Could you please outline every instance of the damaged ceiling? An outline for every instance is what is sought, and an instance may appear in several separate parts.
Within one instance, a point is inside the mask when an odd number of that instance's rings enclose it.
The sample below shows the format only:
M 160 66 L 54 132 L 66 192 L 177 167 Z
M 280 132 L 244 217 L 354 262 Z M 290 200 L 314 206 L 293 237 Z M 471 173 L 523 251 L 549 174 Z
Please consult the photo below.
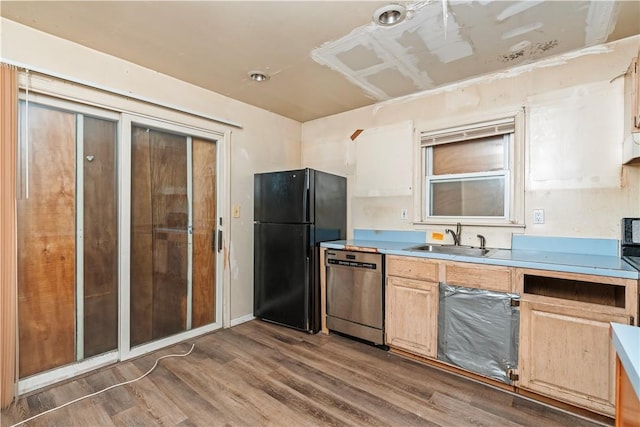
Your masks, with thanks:
M 640 34 L 640 1 L 493 1 L 489 0 L 469 1 L 437 0 L 418 2 L 398 2 L 407 9 L 407 18 L 397 26 L 385 27 L 371 22 L 375 10 L 392 2 L 356 1 L 294 1 L 286 2 L 256 1 L 135 2 L 105 1 L 68 2 L 64 1 L 4 1 L 0 2 L 0 13 L 3 17 L 191 83 L 302 122 L 338 113 L 374 103 L 427 90 L 587 47 Z M 247 74 L 254 70 L 263 71 L 271 77 L 265 82 L 252 81 Z

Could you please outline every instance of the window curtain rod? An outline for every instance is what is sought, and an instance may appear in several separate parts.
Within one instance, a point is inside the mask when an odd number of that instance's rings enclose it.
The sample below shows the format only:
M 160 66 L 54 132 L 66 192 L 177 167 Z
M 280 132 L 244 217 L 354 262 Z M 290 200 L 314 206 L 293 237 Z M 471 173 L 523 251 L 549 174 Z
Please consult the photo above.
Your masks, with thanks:
M 175 111 L 184 113 L 215 122 L 240 129 L 244 128 L 241 124 L 221 118 L 204 114 L 199 112 L 187 109 L 174 105 L 165 103 L 146 97 L 137 95 L 113 88 L 89 82 L 66 75 L 35 67 L 0 57 L 0 61 L 6 64 L 12 65 L 20 69 L 71 82 L 76 84 L 95 89 L 108 93 L 117 95 Z

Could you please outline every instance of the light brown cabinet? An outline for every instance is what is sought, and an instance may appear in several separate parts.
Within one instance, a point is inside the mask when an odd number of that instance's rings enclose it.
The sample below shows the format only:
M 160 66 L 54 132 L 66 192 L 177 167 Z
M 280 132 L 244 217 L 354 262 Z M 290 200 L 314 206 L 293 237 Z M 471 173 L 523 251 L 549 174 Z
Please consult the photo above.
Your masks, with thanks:
M 523 286 L 524 291 L 521 298 L 519 368 L 519 387 L 607 415 L 613 415 L 615 410 L 615 356 L 609 333 L 609 322 L 629 324 L 635 320 L 633 315 L 637 310 L 637 281 L 588 275 L 519 269 L 517 275 Z
M 386 285 L 386 302 L 385 325 L 386 344 L 393 347 L 411 352 L 421 356 L 435 358 L 437 354 L 438 286 L 438 263 L 434 261 L 416 258 L 387 256 L 386 261 L 387 280 Z
M 436 260 L 404 256 L 400 256 L 386 255 L 386 275 L 433 282 L 437 282 L 439 273 L 439 262 Z
M 635 279 L 479 264 L 406 256 L 386 255 L 386 278 L 385 343 L 393 349 L 404 351 L 437 362 L 438 347 L 439 283 L 518 294 L 520 298 L 520 316 L 518 366 L 514 373 L 519 377 L 513 384 L 517 391 L 530 392 L 613 417 L 615 410 L 615 355 L 609 334 L 609 322 L 638 325 L 639 281 Z
M 448 285 L 459 286 L 478 289 L 490 290 L 500 292 L 515 292 L 512 288 L 512 274 L 513 268 L 480 264 L 452 262 L 443 263 L 445 280 Z
M 386 318 L 386 343 L 391 346 L 409 351 L 422 356 L 435 358 L 437 354 L 437 337 L 438 283 L 424 282 L 401 278 L 389 277 L 387 281 L 386 294 L 387 309 Z
M 563 305 L 529 301 L 521 301 L 520 380 L 520 387 L 534 391 L 607 414 L 613 415 L 615 399 L 615 379 L 614 375 L 615 357 L 609 336 L 609 322 L 629 323 L 629 316 L 613 312 L 599 312 Z

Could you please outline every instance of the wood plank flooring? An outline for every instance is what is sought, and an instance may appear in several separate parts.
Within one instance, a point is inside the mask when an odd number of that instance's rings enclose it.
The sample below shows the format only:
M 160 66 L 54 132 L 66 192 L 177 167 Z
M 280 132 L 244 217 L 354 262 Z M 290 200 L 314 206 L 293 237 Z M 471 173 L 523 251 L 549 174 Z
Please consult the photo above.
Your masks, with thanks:
M 164 359 L 150 375 L 137 382 L 111 390 L 41 417 L 25 425 L 46 426 L 308 426 L 599 426 L 603 424 L 550 408 L 528 399 L 469 380 L 338 335 L 313 335 L 255 320 L 229 329 L 218 331 L 134 360 L 119 364 L 20 399 L 2 412 L 1 426 L 5 427 L 56 406 L 116 383 L 132 379 L 147 371 L 159 356 L 185 352 L 195 343 L 194 353 L 186 357 Z

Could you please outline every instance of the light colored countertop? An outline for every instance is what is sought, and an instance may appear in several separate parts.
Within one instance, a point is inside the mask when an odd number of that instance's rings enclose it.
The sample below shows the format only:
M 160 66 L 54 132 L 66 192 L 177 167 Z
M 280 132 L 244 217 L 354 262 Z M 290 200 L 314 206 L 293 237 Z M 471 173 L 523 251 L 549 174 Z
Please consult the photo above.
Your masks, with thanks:
M 640 272 L 629 265 L 617 256 L 579 254 L 573 253 L 550 252 L 535 250 L 512 250 L 498 249 L 484 257 L 477 257 L 428 252 L 409 249 L 418 243 L 412 242 L 361 240 L 357 239 L 326 242 L 321 243 L 322 247 L 336 249 L 359 250 L 381 253 L 391 255 L 399 255 L 485 264 L 537 269 L 623 278 L 632 279 L 640 279 Z
M 630 381 L 639 399 L 640 399 L 640 327 L 615 323 L 611 323 L 612 337 L 613 344 Z

